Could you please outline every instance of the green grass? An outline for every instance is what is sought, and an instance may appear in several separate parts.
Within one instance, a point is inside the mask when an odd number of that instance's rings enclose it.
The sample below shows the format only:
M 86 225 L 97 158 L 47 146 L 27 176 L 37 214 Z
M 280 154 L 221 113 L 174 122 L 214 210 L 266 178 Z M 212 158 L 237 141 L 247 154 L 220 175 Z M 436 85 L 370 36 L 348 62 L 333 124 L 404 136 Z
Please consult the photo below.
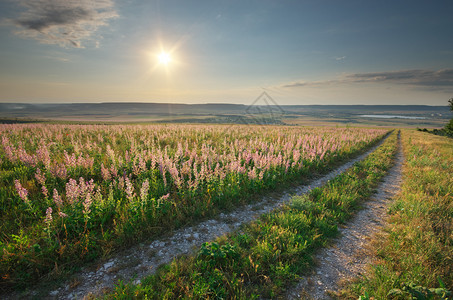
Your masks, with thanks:
M 195 255 L 176 258 L 172 263 L 161 267 L 156 274 L 144 278 L 139 286 L 129 283 L 119 282 L 114 291 L 104 297 L 108 299 L 231 299 L 281 298 L 290 284 L 300 279 L 312 265 L 312 256 L 315 250 L 328 244 L 330 239 L 337 235 L 337 226 L 350 218 L 359 207 L 361 203 L 370 197 L 381 179 L 392 165 L 397 146 L 397 133 L 393 133 L 379 148 L 364 160 L 355 164 L 351 169 L 328 182 L 325 186 L 312 190 L 308 195 L 294 197 L 290 203 L 282 208 L 263 216 L 258 220 L 242 227 L 239 231 L 210 243 L 205 243 Z
M 412 131 L 403 131 L 404 152 L 406 160 L 403 170 L 404 180 L 401 192 L 396 198 L 389 211 L 389 224 L 385 230 L 388 234 L 378 239 L 375 250 L 379 260 L 371 269 L 367 276 L 359 279 L 350 285 L 343 295 L 343 298 L 357 299 L 358 296 L 367 293 L 368 297 L 378 299 L 446 299 L 448 290 L 453 291 L 453 179 L 453 140 L 445 137 L 435 136 L 427 133 Z

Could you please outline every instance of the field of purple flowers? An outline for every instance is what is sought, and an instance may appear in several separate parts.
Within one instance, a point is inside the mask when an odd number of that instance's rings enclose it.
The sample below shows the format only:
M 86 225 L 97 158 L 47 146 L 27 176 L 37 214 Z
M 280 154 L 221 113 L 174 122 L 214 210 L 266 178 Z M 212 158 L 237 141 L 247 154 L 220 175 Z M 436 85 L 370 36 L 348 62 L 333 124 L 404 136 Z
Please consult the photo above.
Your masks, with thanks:
M 0 288 L 25 287 L 41 277 L 69 272 L 83 263 L 107 255 L 112 251 L 138 241 L 155 236 L 226 209 L 251 201 L 255 195 L 308 178 L 312 172 L 320 172 L 365 149 L 386 134 L 388 130 L 356 128 L 321 128 L 203 125 L 73 125 L 15 124 L 11 125 L 0 125 L 1 144 L 0 149 L 0 249 L 2 257 L 0 264 Z

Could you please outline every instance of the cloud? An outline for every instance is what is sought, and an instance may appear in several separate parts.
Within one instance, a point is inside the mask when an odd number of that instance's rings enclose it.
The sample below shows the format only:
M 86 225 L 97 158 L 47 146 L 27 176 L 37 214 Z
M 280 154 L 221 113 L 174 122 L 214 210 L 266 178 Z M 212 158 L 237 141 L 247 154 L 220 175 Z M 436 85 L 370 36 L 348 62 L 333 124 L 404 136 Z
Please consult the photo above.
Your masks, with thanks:
M 60 56 L 44 56 L 44 58 L 51 60 L 53 60 L 61 62 L 69 62 L 70 60 L 71 59 Z
M 281 87 L 286 88 L 309 87 L 323 86 L 327 85 L 336 84 L 340 82 L 339 80 L 326 80 L 324 81 L 297 81 L 281 85 Z
M 340 57 L 335 57 L 335 60 L 340 61 L 347 59 L 346 58 L 346 56 L 342 56 Z
M 430 88 L 440 88 L 449 90 L 453 89 L 453 69 L 442 69 L 437 71 L 427 70 L 406 70 L 381 72 L 346 74 L 336 79 L 321 81 L 297 81 L 281 85 L 281 87 L 287 88 L 325 86 L 325 85 L 340 84 L 363 83 L 378 83 L 399 84 L 410 85 L 415 87 Z
M 8 19 L 8 23 L 16 26 L 16 34 L 22 37 L 35 39 L 42 43 L 49 44 L 56 44 L 66 48 L 70 46 L 78 48 L 82 48 L 84 43 L 94 39 L 94 35 L 98 28 L 106 25 L 109 20 L 118 16 L 112 0 L 19 0 L 18 3 L 24 9 L 16 18 Z
M 424 70 L 409 70 L 386 72 L 381 72 L 356 74 L 347 75 L 346 80 L 353 82 L 386 82 L 400 84 L 406 84 L 418 86 L 453 86 L 453 69 L 443 69 L 438 71 Z

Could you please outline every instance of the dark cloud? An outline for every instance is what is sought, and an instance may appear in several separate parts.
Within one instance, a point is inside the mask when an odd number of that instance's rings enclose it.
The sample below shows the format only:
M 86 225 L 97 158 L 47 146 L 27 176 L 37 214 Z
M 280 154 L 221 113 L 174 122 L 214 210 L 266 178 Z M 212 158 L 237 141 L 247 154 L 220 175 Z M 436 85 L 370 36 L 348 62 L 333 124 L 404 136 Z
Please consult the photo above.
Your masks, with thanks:
M 21 0 L 17 2 L 25 9 L 20 15 L 13 19 L 9 19 L 9 23 L 14 24 L 18 29 L 15 34 L 28 38 L 33 38 L 43 43 L 52 44 L 57 44 L 64 47 L 72 46 L 75 47 L 83 47 L 83 42 L 95 39 L 94 35 L 100 26 L 106 26 L 108 20 L 118 16 L 115 10 L 113 0 L 108 0 Z
M 337 79 L 325 81 L 299 81 L 281 85 L 285 88 L 303 87 L 310 86 L 308 87 L 322 86 L 334 84 L 357 83 L 378 83 L 401 84 L 410 85 L 420 87 L 433 88 L 437 87 L 440 88 L 453 89 L 453 69 L 443 69 L 438 71 L 424 70 L 407 70 L 383 72 L 361 73 L 343 75 L 343 76 Z
M 401 84 L 406 84 L 426 86 L 453 86 L 453 69 L 444 69 L 436 71 L 424 70 L 408 70 L 388 72 L 364 73 L 347 75 L 345 81 L 354 82 L 385 82 Z
M 16 23 L 28 29 L 40 31 L 44 29 L 48 28 L 54 25 L 62 25 L 73 24 L 83 20 L 89 20 L 90 12 L 85 9 L 81 7 L 70 8 L 61 10 L 57 10 L 53 9 L 48 10 L 44 9 L 43 14 L 32 19 L 27 19 L 17 20 Z

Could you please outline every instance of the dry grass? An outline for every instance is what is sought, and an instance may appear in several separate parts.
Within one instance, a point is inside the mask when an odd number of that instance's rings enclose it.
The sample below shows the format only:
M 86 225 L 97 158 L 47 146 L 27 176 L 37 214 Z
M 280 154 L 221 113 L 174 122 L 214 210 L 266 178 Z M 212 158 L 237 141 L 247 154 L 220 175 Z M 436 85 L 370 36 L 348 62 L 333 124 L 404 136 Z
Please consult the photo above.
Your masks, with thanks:
M 368 275 L 350 284 L 348 290 L 342 294 L 342 298 L 349 299 L 368 294 L 370 298 L 381 299 L 389 298 L 388 294 L 391 290 L 403 292 L 402 299 L 417 291 L 421 291 L 428 300 L 431 292 L 434 299 L 442 299 L 440 295 L 435 294 L 427 288 L 440 288 L 444 285 L 444 290 L 453 290 L 453 190 L 453 139 L 408 130 L 403 132 L 403 142 L 406 161 L 404 168 L 404 181 L 401 192 L 396 198 L 389 212 L 389 225 L 385 230 L 386 234 L 379 236 L 375 243 L 374 252 L 378 260 L 372 267 Z

